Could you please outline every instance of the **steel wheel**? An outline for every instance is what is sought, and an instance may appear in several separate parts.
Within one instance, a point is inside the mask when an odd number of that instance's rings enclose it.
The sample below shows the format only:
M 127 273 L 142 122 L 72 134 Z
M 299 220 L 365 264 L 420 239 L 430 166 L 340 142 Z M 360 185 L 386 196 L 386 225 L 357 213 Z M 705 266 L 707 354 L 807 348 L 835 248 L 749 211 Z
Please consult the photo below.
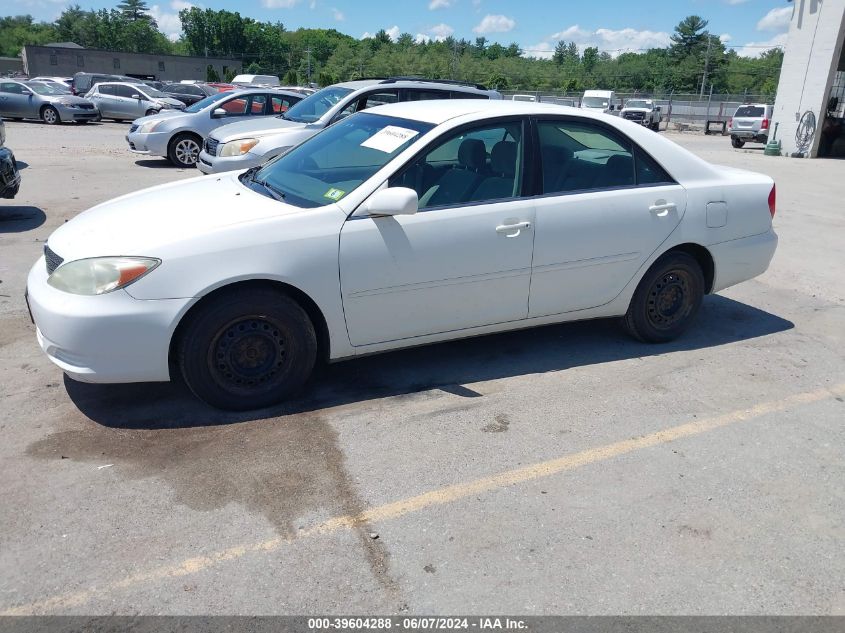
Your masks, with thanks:
M 688 314 L 692 306 L 692 295 L 690 291 L 691 277 L 687 271 L 681 270 L 673 270 L 665 274 L 650 288 L 647 313 L 649 323 L 656 329 L 663 330 L 672 328 Z
M 283 326 L 267 316 L 251 315 L 233 321 L 221 328 L 213 340 L 208 355 L 209 368 L 214 379 L 220 386 L 229 391 L 249 390 L 258 386 L 269 386 L 282 375 L 287 358 L 287 342 L 282 330 Z

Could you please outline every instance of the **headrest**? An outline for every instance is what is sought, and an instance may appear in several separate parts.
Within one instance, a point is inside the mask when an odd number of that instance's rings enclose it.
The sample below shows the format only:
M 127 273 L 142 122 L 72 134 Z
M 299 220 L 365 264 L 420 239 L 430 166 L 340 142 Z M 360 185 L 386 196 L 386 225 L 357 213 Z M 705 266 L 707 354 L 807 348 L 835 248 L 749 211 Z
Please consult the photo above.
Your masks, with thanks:
M 550 145 L 542 146 L 542 152 L 544 163 L 551 163 L 559 166 L 574 157 L 574 153 L 568 148 L 560 146 Z
M 459 147 L 458 158 L 460 164 L 465 167 L 475 170 L 482 170 L 486 165 L 486 148 L 482 140 L 476 139 L 464 139 Z
M 506 177 L 513 177 L 515 173 L 517 154 L 517 143 L 512 141 L 501 141 L 495 144 L 491 152 L 491 166 L 493 173 L 502 174 Z

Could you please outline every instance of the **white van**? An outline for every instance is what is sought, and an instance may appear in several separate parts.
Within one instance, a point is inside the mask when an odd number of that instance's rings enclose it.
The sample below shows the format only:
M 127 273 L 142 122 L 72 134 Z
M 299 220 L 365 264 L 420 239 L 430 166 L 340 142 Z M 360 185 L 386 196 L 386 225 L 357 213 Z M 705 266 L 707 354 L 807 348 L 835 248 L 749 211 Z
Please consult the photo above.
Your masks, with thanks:
M 611 114 L 616 114 L 616 107 L 614 103 L 615 99 L 615 92 L 606 90 L 586 90 L 582 98 L 580 107 L 584 109 Z
M 276 87 L 280 85 L 280 81 L 278 76 L 272 75 L 241 74 L 234 77 L 231 83 L 238 85 Z

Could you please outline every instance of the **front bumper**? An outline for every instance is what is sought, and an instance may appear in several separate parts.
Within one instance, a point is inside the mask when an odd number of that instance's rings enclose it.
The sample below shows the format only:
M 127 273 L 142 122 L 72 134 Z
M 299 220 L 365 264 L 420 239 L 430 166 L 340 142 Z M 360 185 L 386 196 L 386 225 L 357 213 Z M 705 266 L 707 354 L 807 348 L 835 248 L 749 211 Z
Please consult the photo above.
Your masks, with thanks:
M 263 164 L 265 160 L 263 156 L 258 156 L 249 152 L 239 156 L 226 157 L 216 156 L 211 156 L 203 149 L 199 156 L 196 166 L 203 174 L 215 174 L 246 169 Z
M 61 121 L 65 122 L 74 121 L 95 121 L 100 115 L 99 111 L 96 107 L 91 109 L 74 108 L 58 103 L 53 104 L 59 114 Z
M 0 147 L 0 198 L 10 199 L 15 197 L 20 189 L 21 177 L 13 152 L 9 149 L 4 147 Z
M 129 151 L 137 154 L 161 156 L 167 157 L 168 144 L 172 135 L 168 132 L 156 132 L 148 133 L 130 132 L 125 137 L 129 147 Z
M 47 273 L 44 258 L 40 257 L 30 271 L 27 282 L 28 305 L 37 328 L 37 341 L 51 361 L 76 380 L 97 383 L 120 383 L 170 380 L 169 351 L 171 337 L 179 318 L 187 308 L 191 299 L 136 300 L 123 290 L 96 296 L 79 296 L 60 291 L 47 284 Z

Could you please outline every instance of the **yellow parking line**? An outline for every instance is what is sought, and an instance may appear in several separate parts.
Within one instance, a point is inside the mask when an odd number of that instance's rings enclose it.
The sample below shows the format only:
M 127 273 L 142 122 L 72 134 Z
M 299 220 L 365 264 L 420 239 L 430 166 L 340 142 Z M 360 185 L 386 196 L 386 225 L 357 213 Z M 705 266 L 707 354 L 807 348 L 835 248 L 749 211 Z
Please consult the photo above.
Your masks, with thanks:
M 145 572 L 136 573 L 97 588 L 55 596 L 4 610 L 0 615 L 28 615 L 48 613 L 59 608 L 68 608 L 84 604 L 98 595 L 147 582 L 190 575 L 224 562 L 238 559 L 250 553 L 274 551 L 296 539 L 329 534 L 364 523 L 376 523 L 513 485 L 543 478 L 643 449 L 671 442 L 799 406 L 845 395 L 845 382 L 835 386 L 797 394 L 778 400 L 761 403 L 749 408 L 687 423 L 631 439 L 624 440 L 471 481 L 448 486 L 366 510 L 359 515 L 334 517 L 306 530 L 301 530 L 295 538 L 279 537 L 261 542 L 237 546 L 205 556 L 187 559 L 175 564 L 164 565 Z

